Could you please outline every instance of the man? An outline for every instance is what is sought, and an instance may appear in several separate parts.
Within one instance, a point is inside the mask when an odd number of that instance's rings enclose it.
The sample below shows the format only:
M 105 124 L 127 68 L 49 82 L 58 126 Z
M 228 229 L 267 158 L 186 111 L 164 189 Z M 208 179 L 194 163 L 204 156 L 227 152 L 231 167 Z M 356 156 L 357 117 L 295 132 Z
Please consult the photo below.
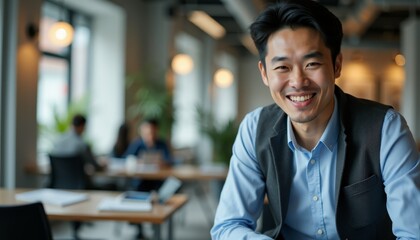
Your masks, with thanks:
M 91 151 L 90 147 L 84 140 L 82 136 L 85 130 L 87 120 L 84 116 L 80 114 L 76 114 L 72 119 L 72 123 L 71 127 L 68 132 L 59 137 L 57 141 L 54 144 L 51 154 L 59 156 L 72 156 L 78 154 L 82 154 L 86 165 L 86 169 L 88 174 L 92 173 L 95 171 L 100 171 L 104 169 L 105 165 L 97 162 L 95 157 Z
M 293 0 L 281 2 L 266 9 L 251 26 L 251 35 L 258 50 L 260 59 L 258 66 L 264 83 L 269 89 L 275 104 L 255 110 L 247 115 L 241 124 L 233 150 L 228 176 L 222 192 L 211 234 L 213 239 L 415 239 L 420 239 L 420 164 L 415 142 L 403 117 L 389 106 L 356 98 L 344 93 L 335 84 L 335 79 L 339 77 L 342 65 L 341 45 L 342 37 L 341 21 L 324 7 L 312 0 Z M 263 233 L 256 232 L 257 220 L 260 217 L 266 196 L 273 219 L 273 228 Z
M 152 119 L 146 119 L 142 121 L 138 129 L 140 137 L 132 143 L 131 143 L 123 156 L 134 155 L 142 161 L 152 160 L 156 163 L 158 163 L 161 167 L 170 166 L 172 165 L 172 159 L 169 148 L 165 141 L 158 138 L 159 123 L 156 119 L 150 118 Z M 164 181 L 162 180 L 141 180 L 135 179 L 132 183 L 137 191 L 157 191 L 162 185 Z M 141 224 L 139 224 L 138 227 L 137 239 L 144 239 L 143 229 Z M 154 161 L 156 160 L 159 162 Z
M 158 138 L 159 122 L 155 119 L 152 118 L 143 120 L 139 126 L 138 131 L 140 137 L 130 144 L 124 155 L 124 156 L 133 155 L 137 157 L 141 160 L 146 161 L 159 160 L 159 164 L 170 166 L 172 163 L 172 159 L 170 151 L 168 146 L 164 140 Z

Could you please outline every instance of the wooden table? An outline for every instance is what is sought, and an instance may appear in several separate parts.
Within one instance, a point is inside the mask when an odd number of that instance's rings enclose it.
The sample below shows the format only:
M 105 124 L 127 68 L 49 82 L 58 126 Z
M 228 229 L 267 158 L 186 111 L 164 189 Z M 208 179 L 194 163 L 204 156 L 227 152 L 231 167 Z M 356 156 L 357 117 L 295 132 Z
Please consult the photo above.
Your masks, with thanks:
M 127 171 L 123 162 L 114 162 L 109 164 L 107 169 L 101 172 L 96 172 L 94 176 L 99 176 L 123 178 L 135 178 L 153 180 L 163 180 L 171 176 L 178 178 L 182 181 L 225 180 L 227 175 L 228 170 L 224 168 L 208 166 L 204 166 L 182 165 L 173 167 L 165 168 L 138 167 L 136 170 L 129 172 Z M 33 162 L 25 164 L 25 173 L 47 175 L 50 173 L 50 165 L 38 165 Z
M 63 207 L 46 204 L 44 206 L 49 219 L 52 220 L 79 221 L 98 221 L 102 220 L 121 221 L 125 221 L 133 223 L 137 223 L 148 222 L 153 224 L 154 234 L 155 234 L 154 239 L 161 239 L 161 224 L 168 221 L 168 239 L 173 239 L 172 215 L 187 203 L 188 199 L 185 194 L 176 194 L 165 204 L 153 204 L 152 210 L 147 212 L 129 212 L 107 211 L 100 211 L 96 208 L 102 199 L 111 197 L 115 197 L 122 192 L 102 191 L 96 191 L 86 190 L 84 191 L 74 191 L 88 194 L 89 198 L 85 201 L 71 205 Z M 34 189 L 14 189 L 10 190 L 0 188 L 0 205 L 13 205 L 26 203 L 15 199 L 15 194 Z
M 96 177 L 119 178 L 125 178 L 127 183 L 132 179 L 163 180 L 171 176 L 175 177 L 184 182 L 189 182 L 195 185 L 194 187 L 194 191 L 197 196 L 205 194 L 200 182 L 205 181 L 225 181 L 229 169 L 217 166 L 206 166 L 182 165 L 166 168 L 161 168 L 145 166 L 138 166 L 134 171 L 127 171 L 125 164 L 124 159 L 115 160 L 109 161 L 107 169 L 101 172 L 97 172 L 93 175 Z M 30 163 L 25 165 L 25 170 L 27 173 L 39 175 L 48 175 L 50 171 L 49 165 L 44 165 L 40 166 L 35 163 Z M 210 199 L 204 197 L 204 201 L 200 201 L 199 203 L 205 215 L 210 226 L 213 225 L 214 217 L 212 213 L 214 211 L 211 206 Z

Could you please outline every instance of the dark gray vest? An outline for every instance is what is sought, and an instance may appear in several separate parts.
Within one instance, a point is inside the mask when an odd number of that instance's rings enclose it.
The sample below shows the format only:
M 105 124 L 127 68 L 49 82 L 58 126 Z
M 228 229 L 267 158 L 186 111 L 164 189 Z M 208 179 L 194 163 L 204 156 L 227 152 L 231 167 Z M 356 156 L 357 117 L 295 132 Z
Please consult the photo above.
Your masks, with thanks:
M 392 233 L 391 222 L 386 209 L 386 200 L 380 167 L 380 147 L 382 126 L 386 112 L 390 107 L 366 100 L 359 99 L 346 94 L 336 86 L 335 94 L 337 98 L 340 123 L 336 176 L 336 219 L 337 229 L 341 239 L 371 240 L 376 239 L 396 239 Z M 293 155 L 287 144 L 287 116 L 276 104 L 263 108 L 258 123 L 256 145 L 257 158 L 264 175 L 266 184 L 266 193 L 269 200 L 269 208 L 273 216 L 275 228 L 264 233 L 275 239 L 282 239 L 281 230 L 287 213 L 292 175 Z

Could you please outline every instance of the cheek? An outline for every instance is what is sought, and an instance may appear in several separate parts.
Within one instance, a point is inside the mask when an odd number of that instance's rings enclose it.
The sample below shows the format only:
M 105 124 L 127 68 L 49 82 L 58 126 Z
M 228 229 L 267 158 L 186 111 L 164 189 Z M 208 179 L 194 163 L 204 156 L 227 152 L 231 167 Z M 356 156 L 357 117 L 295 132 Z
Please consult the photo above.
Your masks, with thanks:
M 273 91 L 279 91 L 283 89 L 287 82 L 283 79 L 276 75 L 270 75 L 268 79 L 269 79 L 268 84 L 269 82 L 269 88 Z
M 332 85 L 334 85 L 335 81 L 334 73 L 332 72 L 324 71 L 320 71 L 315 73 L 311 76 L 310 77 L 314 83 L 315 82 L 320 88 L 327 88 L 331 86 Z

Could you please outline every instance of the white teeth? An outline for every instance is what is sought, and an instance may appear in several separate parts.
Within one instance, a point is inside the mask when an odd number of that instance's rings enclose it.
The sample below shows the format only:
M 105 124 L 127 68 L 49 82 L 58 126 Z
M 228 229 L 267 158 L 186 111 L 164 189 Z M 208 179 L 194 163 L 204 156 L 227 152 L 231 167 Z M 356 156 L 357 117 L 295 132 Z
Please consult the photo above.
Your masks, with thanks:
M 311 98 L 313 96 L 311 95 L 306 95 L 304 96 L 290 96 L 290 99 L 294 102 L 302 102 L 307 100 Z

